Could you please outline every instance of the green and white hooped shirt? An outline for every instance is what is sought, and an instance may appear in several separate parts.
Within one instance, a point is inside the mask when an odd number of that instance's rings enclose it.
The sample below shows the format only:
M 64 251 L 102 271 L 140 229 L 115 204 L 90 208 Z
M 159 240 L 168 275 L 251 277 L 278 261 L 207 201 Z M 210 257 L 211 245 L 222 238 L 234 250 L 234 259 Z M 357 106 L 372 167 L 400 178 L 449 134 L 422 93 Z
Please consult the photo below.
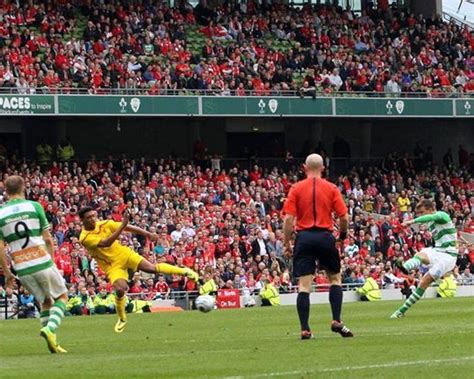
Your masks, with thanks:
M 36 202 L 23 199 L 13 199 L 0 208 L 0 240 L 4 241 L 9 245 L 13 266 L 18 276 L 28 275 L 48 268 L 54 265 L 50 255 L 45 248 L 45 243 L 42 237 L 42 233 L 50 227 L 46 217 L 44 210 L 40 204 Z
M 440 211 L 435 212 L 435 213 L 418 217 L 414 219 L 414 223 L 426 223 L 434 241 L 436 250 L 447 253 L 451 255 L 458 255 L 458 250 L 457 231 L 449 215 L 446 212 Z

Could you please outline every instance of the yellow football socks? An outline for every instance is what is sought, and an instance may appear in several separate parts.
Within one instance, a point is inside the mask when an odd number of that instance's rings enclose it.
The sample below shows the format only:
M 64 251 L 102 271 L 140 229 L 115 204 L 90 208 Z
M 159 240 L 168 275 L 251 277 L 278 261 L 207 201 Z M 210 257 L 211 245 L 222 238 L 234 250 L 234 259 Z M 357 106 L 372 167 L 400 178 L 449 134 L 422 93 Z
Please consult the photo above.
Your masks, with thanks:
M 185 275 L 186 273 L 186 269 L 175 266 L 165 263 L 160 263 L 156 265 L 157 272 L 160 273 L 172 275 L 172 274 Z
M 125 308 L 126 304 L 126 296 L 124 296 L 120 298 L 117 296 L 115 296 L 115 299 L 116 311 L 119 317 L 122 321 L 126 321 L 126 312 Z

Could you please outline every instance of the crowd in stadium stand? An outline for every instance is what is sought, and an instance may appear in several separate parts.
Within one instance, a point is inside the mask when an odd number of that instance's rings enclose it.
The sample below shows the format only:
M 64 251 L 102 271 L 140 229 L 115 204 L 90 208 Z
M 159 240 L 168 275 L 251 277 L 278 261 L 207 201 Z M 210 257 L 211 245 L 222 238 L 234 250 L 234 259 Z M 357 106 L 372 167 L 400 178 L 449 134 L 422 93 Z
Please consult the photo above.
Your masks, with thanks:
M 419 96 L 448 96 L 474 92 L 474 32 L 467 27 L 443 22 L 439 16 L 433 19 L 411 14 L 394 6 L 386 8 L 383 1 L 377 9 L 370 4 L 358 17 L 350 8 L 344 9 L 327 5 L 306 5 L 300 8 L 279 4 L 260 4 L 251 0 L 243 4 L 228 2 L 211 10 L 203 0 L 194 8 L 184 0 L 171 9 L 164 0 L 121 2 L 114 0 L 105 2 L 92 0 L 89 6 L 75 6 L 66 1 L 50 2 L 23 2 L 19 8 L 15 2 L 3 1 L 0 6 L 0 87 L 10 88 L 22 94 L 83 91 L 98 94 L 111 90 L 123 89 L 132 94 L 155 94 L 209 91 L 222 95 L 274 95 L 290 93 L 313 97 L 322 93 L 365 91 L 375 93 L 408 93 Z
M 221 168 L 219 160 L 203 157 L 197 162 L 181 162 L 177 160 L 90 160 L 81 165 L 74 161 L 48 162 L 49 156 L 40 155 L 43 165 L 4 160 L 1 167 L 0 202 L 5 202 L 3 182 L 8 175 L 20 173 L 26 178 L 26 198 L 40 202 L 44 208 L 57 244 L 54 261 L 68 283 L 71 301 L 70 308 L 80 309 L 80 313 L 94 308 L 94 301 L 107 303 L 111 288 L 96 262 L 78 242 L 81 225 L 77 212 L 82 206 L 91 205 L 97 210 L 99 218 L 120 221 L 122 212 L 128 207 L 132 213 L 132 223 L 160 235 L 159 241 L 155 244 L 139 235 L 122 234 L 120 242 L 131 247 L 152 262 L 166 262 L 192 268 L 203 277 L 205 272 L 209 272 L 220 288 L 237 288 L 256 294 L 268 278 L 282 294 L 294 291 L 291 262 L 283 255 L 281 209 L 283 200 L 292 184 L 304 175 L 300 165 L 290 161 L 285 171 L 270 167 L 264 168 L 256 164 L 250 171 L 234 166 L 228 171 Z M 334 179 L 347 201 L 350 218 L 349 237 L 338 244 L 343 264 L 343 283 L 361 285 L 371 276 L 384 288 L 397 287 L 405 280 L 393 262 L 409 258 L 417 251 L 431 244 L 431 236 L 426 229 L 415 230 L 401 228 L 401 222 L 413 217 L 414 204 L 422 197 L 434 197 L 438 209 L 448 212 L 459 229 L 474 234 L 474 160 L 461 145 L 456 158 L 449 149 L 443 157 L 444 165 L 436 166 L 430 150 L 416 145 L 413 158 L 390 153 L 381 167 L 355 168 Z M 177 276 L 161 277 L 140 273 L 130 279 L 130 297 L 145 300 L 172 298 L 177 291 L 192 291 L 197 289 L 195 282 Z M 461 241 L 460 254 L 454 274 L 457 280 L 470 284 L 474 276 L 474 248 Z M 314 279 L 319 291 L 326 290 L 327 280 L 323 272 L 318 270 Z M 29 303 L 29 294 L 21 293 L 21 301 Z

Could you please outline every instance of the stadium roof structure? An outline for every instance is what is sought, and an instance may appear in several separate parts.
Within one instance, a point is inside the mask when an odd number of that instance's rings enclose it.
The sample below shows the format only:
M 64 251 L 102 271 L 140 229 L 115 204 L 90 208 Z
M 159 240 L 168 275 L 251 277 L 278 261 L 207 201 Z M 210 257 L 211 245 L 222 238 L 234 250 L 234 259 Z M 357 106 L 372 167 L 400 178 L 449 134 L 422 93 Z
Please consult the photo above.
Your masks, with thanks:
M 467 25 L 474 29 L 474 0 L 442 0 L 442 9 L 445 19 L 447 15 L 449 19 L 453 19 L 459 22 Z

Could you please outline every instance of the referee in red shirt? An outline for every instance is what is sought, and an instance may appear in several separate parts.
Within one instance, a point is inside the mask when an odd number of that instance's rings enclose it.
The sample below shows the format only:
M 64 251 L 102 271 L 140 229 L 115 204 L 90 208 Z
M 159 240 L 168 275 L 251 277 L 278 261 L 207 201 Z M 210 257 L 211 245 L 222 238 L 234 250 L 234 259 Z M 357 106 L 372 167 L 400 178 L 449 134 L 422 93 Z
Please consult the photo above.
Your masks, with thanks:
M 316 260 L 325 271 L 331 284 L 329 294 L 333 318 L 331 330 L 345 337 L 352 337 L 353 335 L 350 329 L 343 324 L 340 318 L 343 295 L 341 284 L 341 265 L 335 239 L 332 233 L 333 227 L 332 215 L 334 211 L 339 218 L 341 239 L 346 238 L 349 219 L 347 209 L 341 194 L 336 186 L 321 177 L 324 169 L 323 160 L 319 154 L 311 154 L 306 159 L 304 166 L 307 178 L 293 185 L 289 192 L 283 208 L 284 220 L 284 237 L 285 255 L 291 256 L 290 240 L 295 224 L 297 232 L 293 257 L 294 276 L 299 278 L 299 291 L 297 299 L 297 309 L 301 325 L 301 339 L 309 339 L 313 337 L 309 324 L 310 301 L 309 297 L 316 268 Z

